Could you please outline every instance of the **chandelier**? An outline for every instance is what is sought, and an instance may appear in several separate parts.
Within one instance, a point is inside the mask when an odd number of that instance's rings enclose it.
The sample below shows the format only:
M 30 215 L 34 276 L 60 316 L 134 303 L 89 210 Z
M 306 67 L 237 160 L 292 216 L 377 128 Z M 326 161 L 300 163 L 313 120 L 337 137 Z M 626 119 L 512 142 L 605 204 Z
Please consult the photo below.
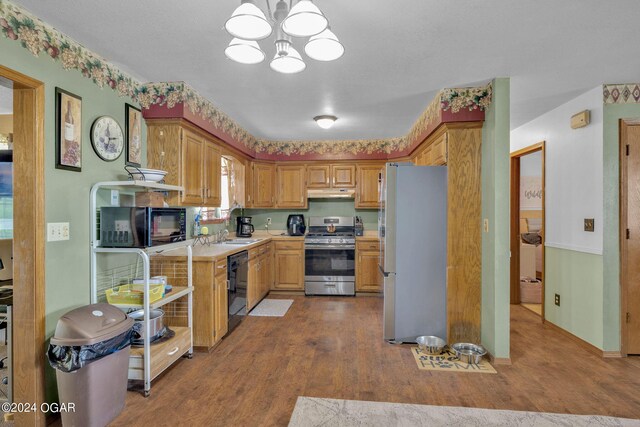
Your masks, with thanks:
M 225 24 L 225 29 L 233 38 L 224 53 L 229 59 L 244 64 L 254 64 L 261 63 L 267 57 L 257 41 L 267 39 L 275 31 L 275 55 L 269 65 L 275 71 L 288 74 L 298 73 L 305 69 L 306 65 L 301 55 L 292 45 L 292 37 L 303 38 L 309 38 L 304 49 L 307 56 L 317 61 L 331 61 L 340 58 L 344 52 L 344 48 L 334 33 L 330 29 L 328 20 L 316 5 L 310 0 L 299 0 L 294 6 L 290 0 L 288 5 L 285 0 L 279 0 L 272 15 L 269 0 L 265 0 L 268 11 L 267 15 L 255 4 L 254 0 L 242 0 L 240 5 L 232 14 Z

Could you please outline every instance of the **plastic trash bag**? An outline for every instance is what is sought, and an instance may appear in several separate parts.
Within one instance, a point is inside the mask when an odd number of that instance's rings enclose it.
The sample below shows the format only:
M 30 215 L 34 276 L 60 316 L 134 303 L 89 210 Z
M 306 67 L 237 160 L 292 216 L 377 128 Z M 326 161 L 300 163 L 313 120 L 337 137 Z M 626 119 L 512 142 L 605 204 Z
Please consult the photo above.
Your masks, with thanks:
M 125 332 L 108 340 L 91 345 L 75 346 L 63 346 L 50 344 L 47 353 L 49 364 L 55 369 L 68 373 L 76 371 L 91 363 L 125 348 L 130 345 L 134 329 L 130 329 Z

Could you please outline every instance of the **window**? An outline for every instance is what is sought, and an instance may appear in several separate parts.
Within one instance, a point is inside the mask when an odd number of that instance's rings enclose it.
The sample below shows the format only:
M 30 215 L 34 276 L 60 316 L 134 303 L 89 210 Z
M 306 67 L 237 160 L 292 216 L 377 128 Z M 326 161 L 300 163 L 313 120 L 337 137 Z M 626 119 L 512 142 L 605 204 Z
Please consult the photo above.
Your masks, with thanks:
M 239 161 L 232 157 L 223 157 L 221 159 L 221 204 L 219 208 L 205 207 L 201 208 L 201 222 L 208 223 L 219 223 L 229 218 L 230 210 L 234 205 L 243 204 L 244 196 L 244 165 Z

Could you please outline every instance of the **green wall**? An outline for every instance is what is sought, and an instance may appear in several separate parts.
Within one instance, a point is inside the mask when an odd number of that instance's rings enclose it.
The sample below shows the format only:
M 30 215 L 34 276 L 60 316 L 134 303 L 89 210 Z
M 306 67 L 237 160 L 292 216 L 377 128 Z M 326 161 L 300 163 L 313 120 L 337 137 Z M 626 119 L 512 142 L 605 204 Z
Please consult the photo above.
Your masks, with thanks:
M 619 124 L 619 119 L 640 119 L 640 104 L 616 104 L 604 106 L 603 142 L 604 182 L 603 188 L 604 202 L 603 279 L 603 309 L 604 327 L 603 350 L 608 351 L 620 351 L 620 283 L 619 276 L 620 272 L 619 231 Z
M 601 320 L 603 313 L 603 291 L 602 286 L 603 258 L 599 255 L 551 247 L 545 247 L 545 319 L 599 348 L 603 348 L 603 325 Z M 554 304 L 554 293 L 561 294 L 561 303 L 559 307 Z
M 98 158 L 91 146 L 89 136 L 91 124 L 100 115 L 112 115 L 124 129 L 125 102 L 136 105 L 131 99 L 118 97 L 115 91 L 108 88 L 102 89 L 76 71 L 66 71 L 43 52 L 40 57 L 35 57 L 17 42 L 0 36 L 0 64 L 44 82 L 45 88 L 45 222 L 70 222 L 70 241 L 46 242 L 45 289 L 46 333 L 47 340 L 52 334 L 59 317 L 67 311 L 90 302 L 89 211 L 89 194 L 92 184 L 99 181 L 123 179 L 124 154 L 114 162 L 105 162 Z M 55 87 L 59 87 L 82 97 L 82 173 L 55 169 Z M 52 370 L 47 370 L 47 400 L 55 399 L 55 383 Z M 146 126 L 142 127 L 142 139 L 146 142 Z M 142 151 L 146 154 L 146 146 Z
M 497 358 L 510 358 L 509 345 L 510 321 L 509 256 L 509 161 L 510 139 L 510 81 L 507 77 L 493 80 L 493 101 L 486 112 L 482 138 L 482 217 L 489 220 L 489 232 L 482 232 L 482 297 L 481 342 Z
M 365 231 L 377 230 L 377 210 L 367 209 L 354 209 L 354 199 L 310 199 L 308 205 L 308 209 L 288 209 L 284 210 L 264 209 L 244 209 L 244 216 L 252 216 L 252 222 L 257 230 L 264 230 L 267 218 L 272 218 L 272 225 L 269 229 L 276 230 L 286 230 L 286 221 L 289 214 L 299 213 L 304 215 L 307 222 L 310 216 L 361 216 L 363 220 Z M 235 230 L 235 223 L 229 225 L 230 232 Z M 234 215 L 239 215 L 241 211 L 234 211 Z

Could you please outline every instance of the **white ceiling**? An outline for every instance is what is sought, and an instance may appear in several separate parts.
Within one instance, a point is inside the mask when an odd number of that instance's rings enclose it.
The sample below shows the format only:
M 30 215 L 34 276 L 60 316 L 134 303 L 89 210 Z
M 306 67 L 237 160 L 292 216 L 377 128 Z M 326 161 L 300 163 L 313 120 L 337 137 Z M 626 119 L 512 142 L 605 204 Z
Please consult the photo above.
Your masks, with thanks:
M 271 71 L 268 64 L 274 53 L 273 38 L 260 42 L 269 59 L 259 65 L 245 66 L 226 59 L 223 52 L 230 38 L 222 27 L 240 0 L 195 0 L 178 2 L 169 0 L 109 1 L 62 0 L 56 1 L 20 0 L 20 4 L 44 20 L 143 81 L 185 81 L 257 137 L 269 139 L 351 139 L 397 137 L 405 134 L 439 89 L 477 84 L 495 77 L 511 77 L 511 128 L 516 127 L 602 83 L 636 82 L 640 80 L 640 39 L 637 24 L 640 20 L 640 2 L 633 0 L 610 2 L 599 0 L 385 0 L 316 0 L 315 4 L 324 12 L 346 49 L 345 55 L 333 63 L 319 63 L 304 56 L 308 68 L 299 75 L 284 75 Z M 329 132 L 318 128 L 311 119 L 318 114 L 334 114 L 340 118 Z M 265 11 L 266 0 L 255 1 Z M 300 41 L 294 45 L 302 52 L 304 44 Z
M 0 115 L 12 114 L 13 110 L 13 96 L 12 89 L 6 87 L 0 84 Z

